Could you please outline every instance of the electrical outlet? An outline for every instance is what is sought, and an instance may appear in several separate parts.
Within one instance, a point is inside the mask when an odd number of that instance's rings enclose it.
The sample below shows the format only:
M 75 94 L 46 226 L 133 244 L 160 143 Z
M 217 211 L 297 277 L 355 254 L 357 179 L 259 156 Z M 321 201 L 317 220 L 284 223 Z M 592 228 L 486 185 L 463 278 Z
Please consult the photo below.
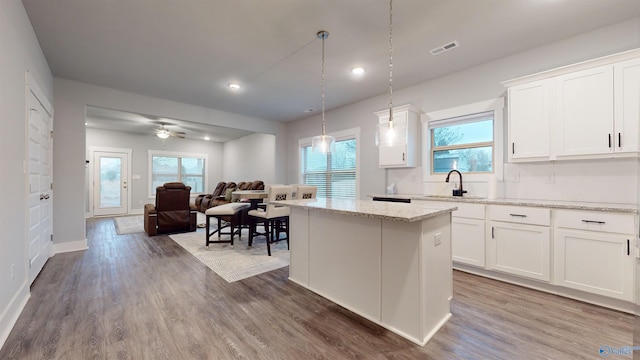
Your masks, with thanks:
M 14 280 L 15 276 L 15 264 L 12 264 L 11 267 L 10 274 L 11 280 Z
M 555 182 L 555 174 L 556 173 L 552 172 L 547 173 L 547 174 L 545 182 L 548 184 L 554 184 Z
M 441 233 L 436 233 L 434 236 L 434 246 L 439 246 L 441 243 Z

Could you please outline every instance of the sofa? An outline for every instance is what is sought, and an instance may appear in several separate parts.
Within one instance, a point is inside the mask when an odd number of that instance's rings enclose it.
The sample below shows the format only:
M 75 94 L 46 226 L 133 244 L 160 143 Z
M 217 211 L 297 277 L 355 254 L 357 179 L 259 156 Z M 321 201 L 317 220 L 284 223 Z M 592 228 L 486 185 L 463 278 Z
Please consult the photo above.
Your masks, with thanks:
M 197 210 L 190 202 L 190 193 L 191 187 L 179 182 L 170 182 L 156 188 L 156 199 L 155 204 L 146 204 L 144 208 L 144 228 L 146 233 L 150 236 L 154 236 L 158 234 L 196 231 L 197 225 Z
M 245 182 L 219 182 L 214 189 L 211 194 L 206 194 L 198 195 L 195 200 L 194 207 L 200 212 L 205 213 L 208 208 L 230 203 L 232 200 L 231 192 L 238 190 L 264 190 L 264 182 L 260 180 Z

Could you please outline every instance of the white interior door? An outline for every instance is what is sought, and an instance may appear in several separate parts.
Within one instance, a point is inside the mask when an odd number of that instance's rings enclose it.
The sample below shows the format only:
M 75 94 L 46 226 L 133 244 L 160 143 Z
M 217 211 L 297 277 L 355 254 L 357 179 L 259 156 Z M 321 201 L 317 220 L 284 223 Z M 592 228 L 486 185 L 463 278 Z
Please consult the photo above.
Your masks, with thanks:
M 94 215 L 103 216 L 123 215 L 128 213 L 128 174 L 129 154 L 124 152 L 94 151 L 93 165 L 94 173 L 93 179 L 94 209 L 93 208 Z
M 29 265 L 29 283 L 33 282 L 52 252 L 52 213 L 53 205 L 52 166 L 52 136 L 53 120 L 52 116 L 33 91 L 29 91 L 28 108 L 28 184 L 28 235 L 29 243 L 28 247 Z

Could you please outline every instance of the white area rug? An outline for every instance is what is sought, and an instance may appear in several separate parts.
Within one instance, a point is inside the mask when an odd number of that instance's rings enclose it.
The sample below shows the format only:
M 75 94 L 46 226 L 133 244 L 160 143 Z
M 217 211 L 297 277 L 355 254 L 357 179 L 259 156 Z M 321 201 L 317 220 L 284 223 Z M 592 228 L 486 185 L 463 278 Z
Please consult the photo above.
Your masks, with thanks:
M 194 232 L 170 235 L 171 238 L 228 282 L 232 282 L 284 267 L 289 265 L 289 252 L 287 248 L 286 239 L 270 245 L 272 256 L 268 256 L 265 240 L 262 236 L 254 238 L 254 242 L 252 247 L 247 246 L 248 239 L 247 230 L 243 230 L 242 239 L 234 238 L 234 245 L 217 243 L 210 244 L 208 250 L 205 246 L 206 237 L 204 228 Z M 229 236 L 223 235 L 223 240 Z
M 144 215 L 134 215 L 132 216 L 128 216 L 114 217 L 115 226 L 117 234 L 121 235 L 128 234 L 144 232 Z M 197 224 L 201 224 L 204 226 L 206 222 L 206 217 L 203 213 L 197 212 Z

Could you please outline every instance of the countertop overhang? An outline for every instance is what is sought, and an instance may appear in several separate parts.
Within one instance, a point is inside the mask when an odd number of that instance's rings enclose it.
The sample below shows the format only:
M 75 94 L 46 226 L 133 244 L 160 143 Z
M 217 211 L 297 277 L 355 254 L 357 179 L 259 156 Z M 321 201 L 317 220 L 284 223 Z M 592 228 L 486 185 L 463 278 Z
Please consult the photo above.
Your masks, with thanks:
M 580 202 L 576 201 L 548 200 L 524 199 L 511 199 L 507 198 L 493 199 L 482 198 L 470 196 L 468 197 L 460 197 L 417 194 L 396 194 L 392 195 L 386 194 L 373 194 L 368 197 L 389 197 L 405 199 L 428 201 L 453 202 L 475 203 L 479 204 L 539 207 L 557 209 L 565 209 L 629 213 L 638 213 L 638 208 L 632 204 L 606 203 Z
M 302 208 L 346 215 L 373 218 L 377 218 L 385 220 L 409 222 L 420 221 L 434 217 L 457 210 L 457 206 L 443 207 L 440 206 L 432 208 L 428 206 L 405 203 L 383 202 L 367 200 L 359 200 L 336 198 L 325 199 L 323 198 L 315 199 L 303 199 L 297 200 L 275 201 L 272 203 L 288 206 L 294 208 Z

